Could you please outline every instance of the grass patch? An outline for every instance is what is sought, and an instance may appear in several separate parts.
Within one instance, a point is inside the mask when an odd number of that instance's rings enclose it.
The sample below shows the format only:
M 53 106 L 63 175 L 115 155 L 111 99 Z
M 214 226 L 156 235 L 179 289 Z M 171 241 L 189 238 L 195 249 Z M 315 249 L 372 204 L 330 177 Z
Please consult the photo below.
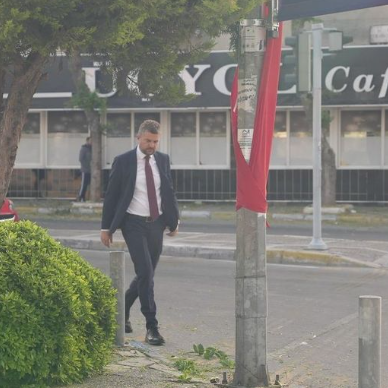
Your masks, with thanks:
M 180 381 L 185 382 L 189 382 L 191 381 L 193 377 L 199 376 L 202 374 L 201 373 L 198 367 L 194 361 L 195 360 L 191 360 L 184 358 L 177 358 L 173 364 L 176 369 L 181 372 L 181 374 L 178 378 Z

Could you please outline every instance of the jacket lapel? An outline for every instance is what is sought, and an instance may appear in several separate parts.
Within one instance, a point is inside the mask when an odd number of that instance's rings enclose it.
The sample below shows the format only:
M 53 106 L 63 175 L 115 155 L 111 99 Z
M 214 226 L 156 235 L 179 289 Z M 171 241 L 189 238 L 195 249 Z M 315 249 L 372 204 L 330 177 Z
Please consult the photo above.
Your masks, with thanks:
M 161 156 L 160 153 L 156 152 L 154 154 L 155 160 L 159 171 L 160 177 L 161 175 L 161 180 L 163 181 L 165 177 L 165 171 L 163 161 Z
M 128 168 L 127 179 L 128 179 L 127 184 L 127 192 L 132 192 L 131 199 L 132 197 L 134 188 L 136 183 L 137 169 L 137 156 L 136 149 L 132 150 L 128 153 L 128 157 L 126 163 L 125 162 L 127 170 Z

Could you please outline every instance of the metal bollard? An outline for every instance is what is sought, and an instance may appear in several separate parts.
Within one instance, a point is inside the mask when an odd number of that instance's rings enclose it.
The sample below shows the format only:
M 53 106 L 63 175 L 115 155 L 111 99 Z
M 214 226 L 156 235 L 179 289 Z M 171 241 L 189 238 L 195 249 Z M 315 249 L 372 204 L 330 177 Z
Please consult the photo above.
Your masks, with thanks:
M 124 346 L 125 340 L 125 260 L 123 251 L 115 251 L 110 253 L 110 276 L 112 280 L 113 287 L 117 290 L 117 314 L 116 318 L 118 326 L 116 331 L 116 335 L 115 344 L 120 347 Z
M 375 296 L 360 296 L 359 301 L 359 377 L 358 375 L 359 388 L 381 388 L 381 309 L 381 297 Z

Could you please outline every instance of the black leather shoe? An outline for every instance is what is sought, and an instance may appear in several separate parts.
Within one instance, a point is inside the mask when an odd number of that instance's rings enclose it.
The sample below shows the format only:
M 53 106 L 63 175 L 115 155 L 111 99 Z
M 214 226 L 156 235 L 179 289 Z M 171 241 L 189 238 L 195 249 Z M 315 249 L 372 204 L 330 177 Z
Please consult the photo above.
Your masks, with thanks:
M 164 338 L 163 338 L 159 332 L 158 327 L 152 327 L 148 329 L 147 330 L 147 331 L 145 339 L 146 342 L 151 345 L 157 345 L 155 346 L 163 345 L 165 342 Z
M 130 321 L 127 321 L 125 324 L 125 333 L 132 333 L 133 331 Z

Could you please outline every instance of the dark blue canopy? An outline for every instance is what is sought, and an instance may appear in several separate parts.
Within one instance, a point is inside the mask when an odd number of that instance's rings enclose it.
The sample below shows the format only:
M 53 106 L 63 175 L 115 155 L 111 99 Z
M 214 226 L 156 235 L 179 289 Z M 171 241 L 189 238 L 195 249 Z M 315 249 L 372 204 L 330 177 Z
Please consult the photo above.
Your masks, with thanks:
M 305 18 L 310 17 L 327 14 L 354 10 L 384 5 L 388 5 L 388 0 L 311 0 L 279 0 L 279 13 L 278 17 L 279 21 Z

